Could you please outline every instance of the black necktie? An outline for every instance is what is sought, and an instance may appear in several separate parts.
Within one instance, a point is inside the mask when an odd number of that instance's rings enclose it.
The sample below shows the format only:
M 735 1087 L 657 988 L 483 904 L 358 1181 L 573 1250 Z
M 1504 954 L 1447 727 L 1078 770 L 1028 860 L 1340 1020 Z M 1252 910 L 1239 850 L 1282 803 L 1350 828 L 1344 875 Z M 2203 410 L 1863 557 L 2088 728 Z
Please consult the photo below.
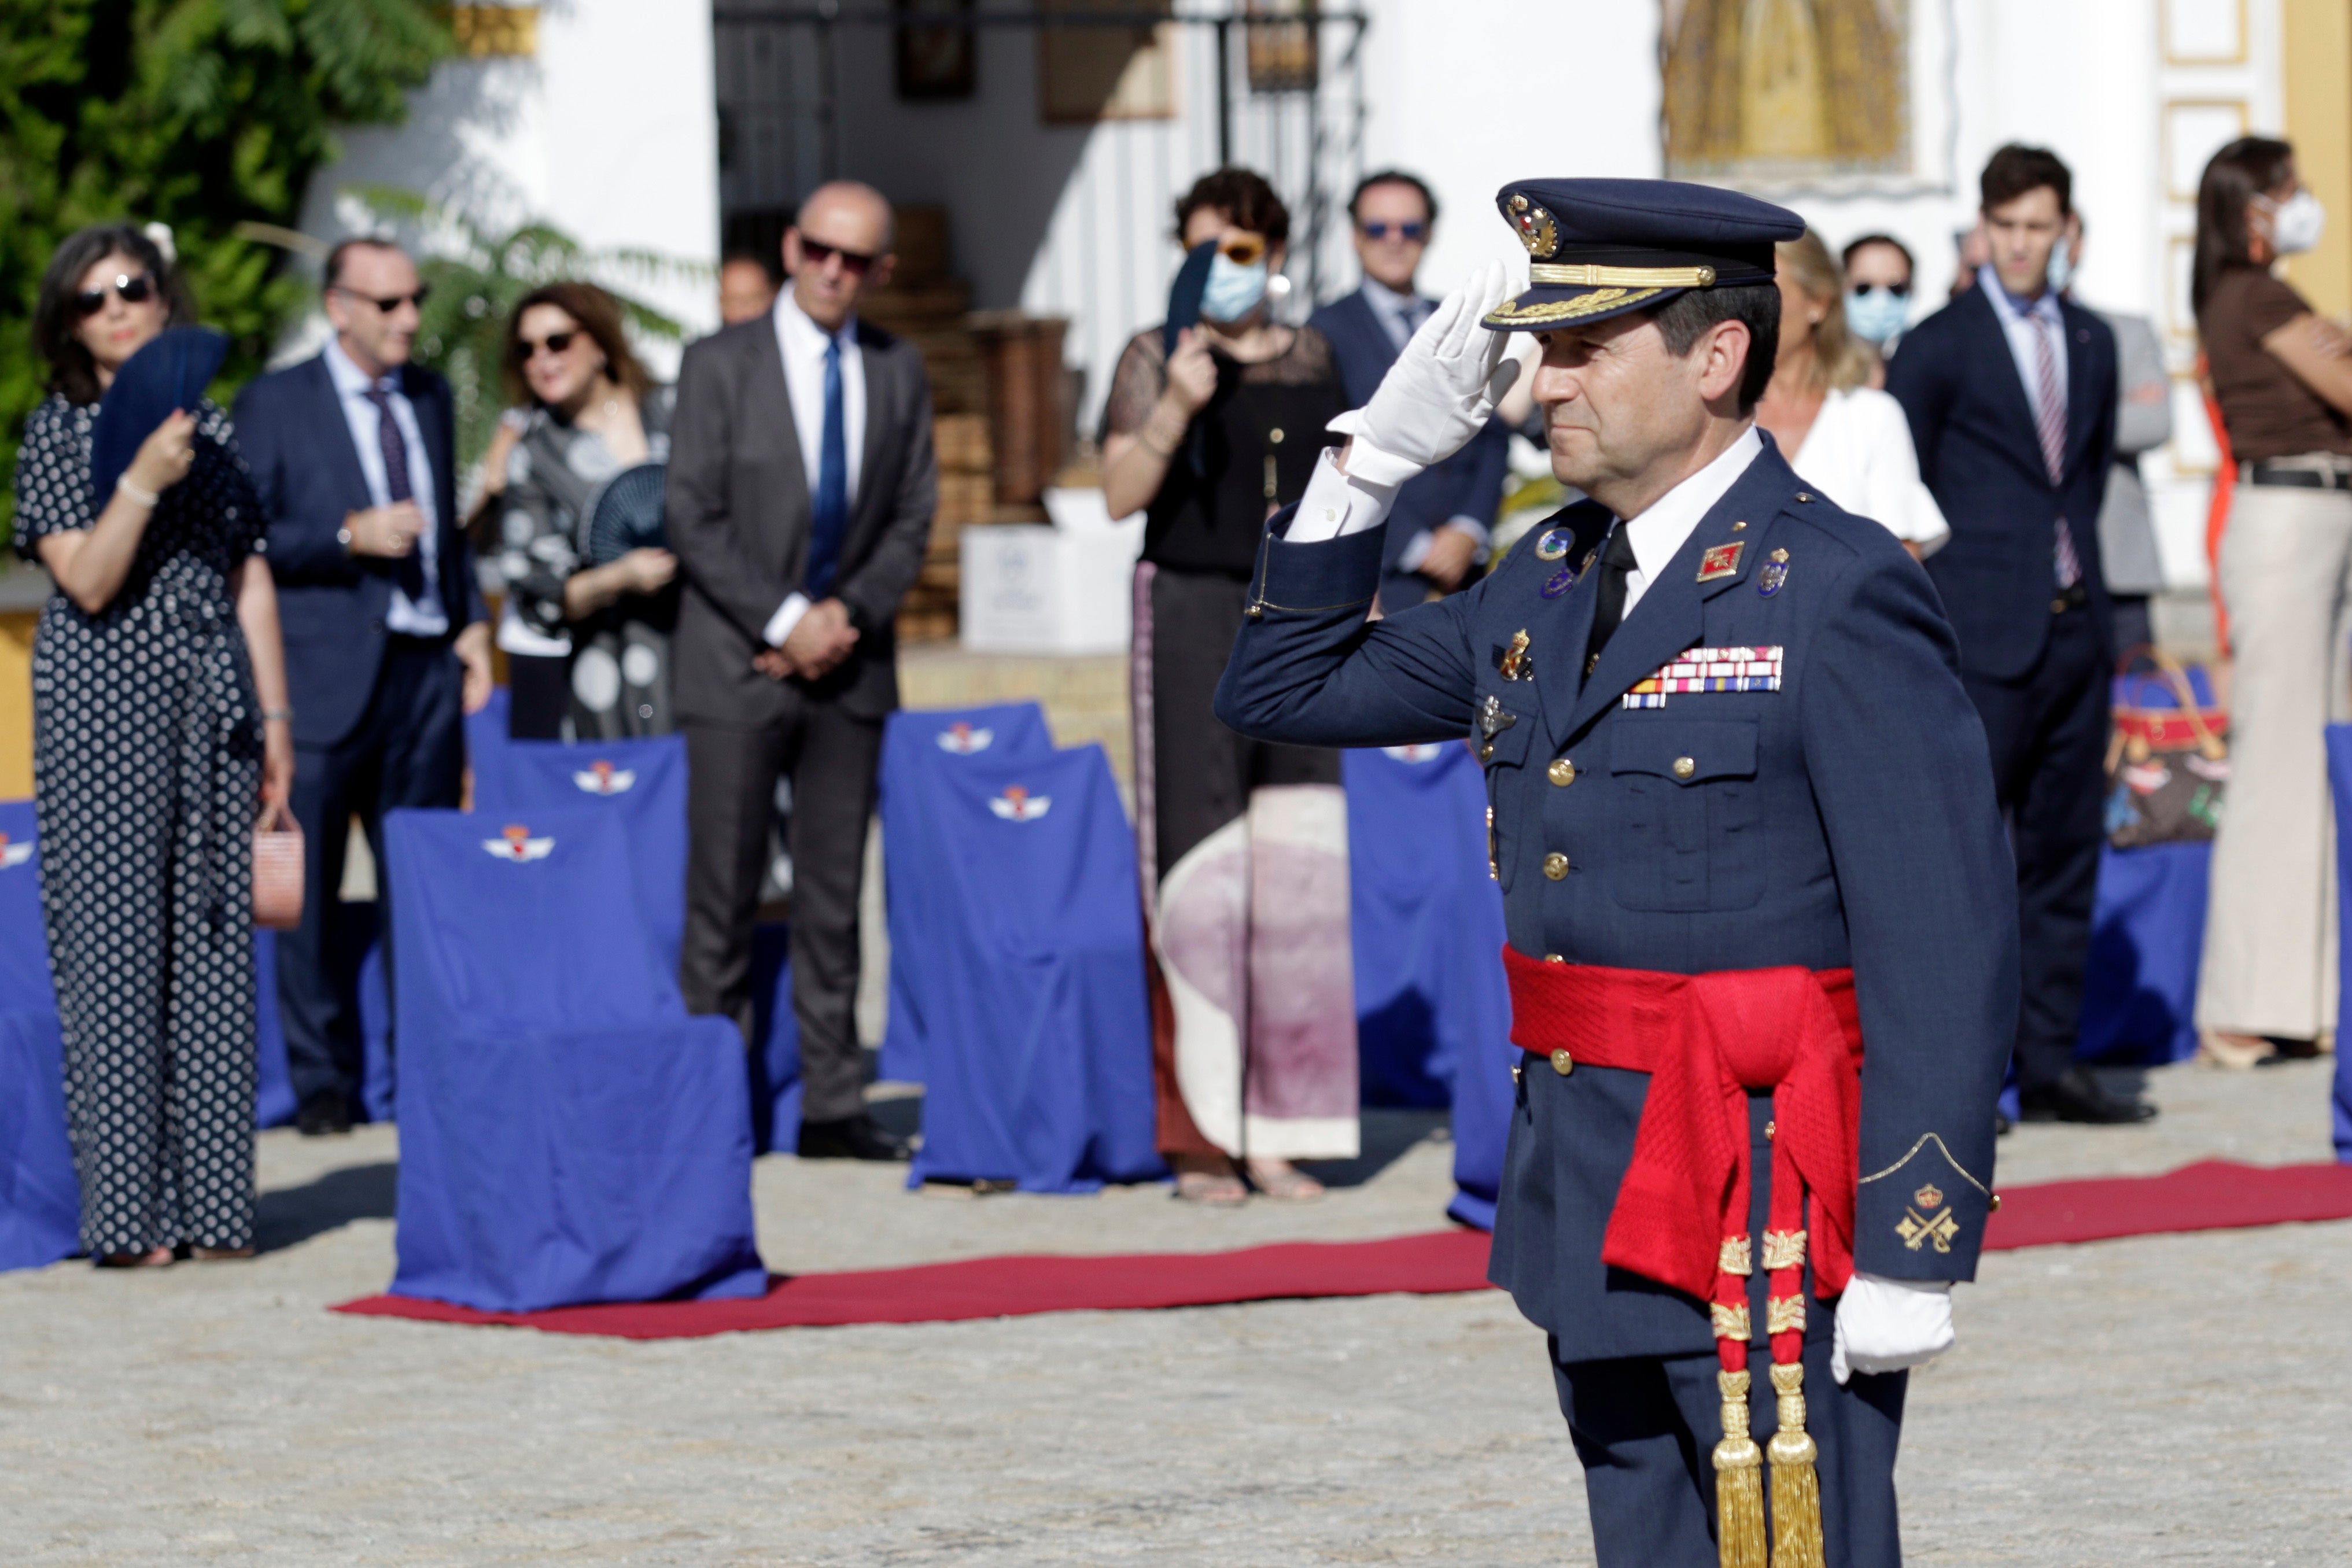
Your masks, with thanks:
M 365 394 L 379 414 L 379 431 L 389 501 L 394 504 L 414 499 L 406 444 L 385 388 L 371 383 Z M 394 581 L 412 605 L 423 605 L 425 595 L 421 541 L 413 544 L 410 552 L 394 562 Z
M 1588 667 L 1596 660 L 1623 619 L 1629 573 L 1638 569 L 1638 560 L 1631 542 L 1629 528 L 1620 522 L 1602 549 L 1596 585 L 1595 617 L 1588 645 Z

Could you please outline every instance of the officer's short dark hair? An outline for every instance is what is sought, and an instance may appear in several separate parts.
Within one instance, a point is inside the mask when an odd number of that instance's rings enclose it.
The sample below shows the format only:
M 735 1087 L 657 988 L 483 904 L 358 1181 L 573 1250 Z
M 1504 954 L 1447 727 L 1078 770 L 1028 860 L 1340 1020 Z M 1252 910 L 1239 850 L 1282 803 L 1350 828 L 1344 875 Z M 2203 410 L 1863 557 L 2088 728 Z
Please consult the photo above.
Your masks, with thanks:
M 336 244 L 328 254 L 323 268 L 323 287 L 331 289 L 341 287 L 344 265 L 350 254 L 358 249 L 375 249 L 404 254 L 395 239 L 380 235 L 359 235 L 344 239 Z
M 2011 143 L 2003 145 L 1991 155 L 1980 177 L 1980 209 L 1987 212 L 2007 204 L 2040 187 L 2050 187 L 2056 196 L 2062 215 L 2071 214 L 2071 173 L 2066 164 L 2047 149 Z
M 1777 285 L 1765 284 L 1690 289 L 1652 313 L 1668 350 L 1677 357 L 1687 356 L 1704 332 L 1718 323 L 1736 320 L 1748 327 L 1750 340 L 1739 389 L 1738 411 L 1743 416 L 1750 413 L 1768 387 L 1775 364 L 1781 298 Z
M 1359 182 L 1349 198 L 1347 210 L 1351 221 L 1357 220 L 1361 198 L 1370 189 L 1381 184 L 1400 184 L 1411 187 L 1419 193 L 1424 204 L 1426 223 L 1433 226 L 1438 215 L 1438 204 L 1430 187 L 1419 177 L 1398 169 L 1385 169 L 1367 175 Z
M 1267 181 L 1252 170 L 1230 165 L 1202 176 L 1175 204 L 1176 236 L 1180 245 L 1192 214 L 1204 208 L 1224 213 L 1237 228 L 1262 235 L 1271 246 L 1286 243 L 1289 225 L 1288 211 Z

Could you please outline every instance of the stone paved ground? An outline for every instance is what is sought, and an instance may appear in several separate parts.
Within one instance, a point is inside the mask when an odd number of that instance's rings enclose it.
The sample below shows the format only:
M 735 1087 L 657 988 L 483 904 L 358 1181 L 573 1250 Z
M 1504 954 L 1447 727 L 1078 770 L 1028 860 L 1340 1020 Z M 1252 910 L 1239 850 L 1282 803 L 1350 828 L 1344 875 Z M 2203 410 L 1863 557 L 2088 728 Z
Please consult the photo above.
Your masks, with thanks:
M 380 1289 L 390 1273 L 393 1134 L 373 1128 L 340 1141 L 264 1135 L 265 1256 L 253 1263 L 100 1276 L 79 1263 L 0 1278 L 0 1562 L 47 1564 L 1035 1564 L 1590 1563 L 1580 1484 L 1550 1398 L 1539 1340 L 1499 1295 L 1274 1303 L 1156 1313 L 1066 1315 L 948 1325 L 812 1330 L 646 1344 L 339 1317 L 326 1304 Z M 2352 1559 L 2351 1448 L 2352 1223 L 2128 1240 L 1991 1256 L 1959 1300 L 1960 1347 L 1915 1381 L 1901 1473 L 1911 1562 L 1936 1564 L 2338 1564 Z M 1312 1207 L 1200 1214 L 1147 1190 L 1086 1199 L 910 1197 L 884 1171 L 763 1160 L 757 1177 L 764 1253 L 773 1268 L 829 1268 L 1025 1249 L 1189 1249 L 1431 1228 L 1447 1193 L 1448 1151 L 1424 1119 L 1381 1116 L 1360 1183 Z M 2167 1167 L 2212 1154 L 2274 1163 L 2326 1157 L 2325 1071 L 2298 1065 L 2232 1077 L 2176 1069 L 2153 1076 L 2167 1117 L 2148 1130 L 2021 1129 L 2002 1145 L 2001 1183 Z

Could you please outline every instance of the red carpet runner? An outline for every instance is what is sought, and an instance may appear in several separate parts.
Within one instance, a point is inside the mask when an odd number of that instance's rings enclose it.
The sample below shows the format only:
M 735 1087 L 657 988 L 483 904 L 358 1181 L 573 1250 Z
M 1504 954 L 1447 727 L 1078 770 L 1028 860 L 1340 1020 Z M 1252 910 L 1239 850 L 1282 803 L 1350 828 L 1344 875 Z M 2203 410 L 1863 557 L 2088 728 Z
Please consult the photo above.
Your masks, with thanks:
M 522 1313 L 485 1312 L 433 1301 L 379 1294 L 337 1306 L 339 1312 L 635 1339 L 683 1338 L 781 1327 L 942 1322 L 1081 1310 L 1132 1310 L 1388 1293 L 1454 1293 L 1485 1289 L 1488 1239 L 1483 1232 L 1457 1229 L 1369 1241 L 1286 1243 L 1218 1253 L 994 1257 L 898 1269 L 776 1277 L 762 1300 L 605 1304 Z M 2158 1176 L 2100 1178 L 2003 1189 L 2001 1210 L 1990 1221 L 1989 1251 L 2142 1235 L 2352 1218 L 2352 1166 L 2326 1164 L 2271 1168 L 2210 1160 Z

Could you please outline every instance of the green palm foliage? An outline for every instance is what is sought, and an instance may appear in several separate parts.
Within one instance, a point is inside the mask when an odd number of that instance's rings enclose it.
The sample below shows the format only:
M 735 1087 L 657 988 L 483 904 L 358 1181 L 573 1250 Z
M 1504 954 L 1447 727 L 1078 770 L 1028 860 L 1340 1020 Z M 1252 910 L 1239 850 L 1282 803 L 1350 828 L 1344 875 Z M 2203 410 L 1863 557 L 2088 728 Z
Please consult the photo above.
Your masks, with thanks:
M 26 329 L 43 269 L 59 239 L 85 224 L 123 219 L 168 223 L 204 319 L 230 334 L 234 347 L 224 378 L 234 385 L 258 371 L 283 326 L 310 304 L 313 286 L 270 246 L 232 232 L 241 220 L 291 225 L 313 172 L 337 157 L 335 126 L 396 123 L 405 116 L 405 97 L 453 47 L 430 0 L 0 0 L 0 465 L 13 470 L 15 438 L 47 379 Z

